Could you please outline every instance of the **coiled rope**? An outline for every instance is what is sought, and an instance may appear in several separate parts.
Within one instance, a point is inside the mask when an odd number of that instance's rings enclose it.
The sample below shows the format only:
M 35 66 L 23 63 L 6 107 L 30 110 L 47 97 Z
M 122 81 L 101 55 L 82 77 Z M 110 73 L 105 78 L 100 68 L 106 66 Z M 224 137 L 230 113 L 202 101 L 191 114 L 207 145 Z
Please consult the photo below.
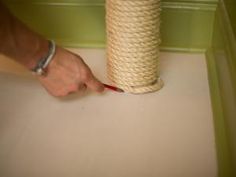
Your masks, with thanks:
M 163 85 L 163 83 L 159 76 L 158 65 L 160 37 L 160 0 L 106 0 L 107 47 L 107 53 L 108 77 L 116 86 L 128 92 L 137 94 L 151 92 L 159 90 Z

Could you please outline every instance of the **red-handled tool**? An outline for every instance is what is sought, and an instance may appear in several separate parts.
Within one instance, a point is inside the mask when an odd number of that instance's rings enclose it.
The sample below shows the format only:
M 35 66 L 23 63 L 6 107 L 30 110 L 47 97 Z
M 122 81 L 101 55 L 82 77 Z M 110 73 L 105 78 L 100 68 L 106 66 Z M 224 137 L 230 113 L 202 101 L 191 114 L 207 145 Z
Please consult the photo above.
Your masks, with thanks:
M 105 88 L 109 89 L 113 91 L 119 92 L 123 92 L 125 91 L 121 89 L 107 84 L 103 84 Z

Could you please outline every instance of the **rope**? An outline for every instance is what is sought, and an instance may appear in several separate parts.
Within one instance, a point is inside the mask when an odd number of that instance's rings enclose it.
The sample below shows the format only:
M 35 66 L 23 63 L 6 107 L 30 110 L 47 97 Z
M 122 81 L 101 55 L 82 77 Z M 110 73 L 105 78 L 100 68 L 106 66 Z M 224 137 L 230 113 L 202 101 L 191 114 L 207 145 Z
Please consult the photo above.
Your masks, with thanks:
M 107 55 L 108 77 L 116 86 L 128 92 L 137 94 L 140 93 L 144 93 L 156 91 L 162 88 L 163 83 L 159 76 L 158 66 L 160 38 L 160 0 L 106 0 L 106 13 L 107 35 Z

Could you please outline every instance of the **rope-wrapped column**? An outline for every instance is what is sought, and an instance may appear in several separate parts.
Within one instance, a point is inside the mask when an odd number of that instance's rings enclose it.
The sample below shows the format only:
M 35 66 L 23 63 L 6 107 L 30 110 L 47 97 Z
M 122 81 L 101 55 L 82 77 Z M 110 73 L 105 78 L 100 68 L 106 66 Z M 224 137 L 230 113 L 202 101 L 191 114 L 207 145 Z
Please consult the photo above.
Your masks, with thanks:
M 116 86 L 130 93 L 143 93 L 157 91 L 163 86 L 163 82 L 159 77 L 158 65 L 160 37 L 160 0 L 106 0 L 106 13 L 107 35 L 107 49 L 108 71 L 108 77 Z

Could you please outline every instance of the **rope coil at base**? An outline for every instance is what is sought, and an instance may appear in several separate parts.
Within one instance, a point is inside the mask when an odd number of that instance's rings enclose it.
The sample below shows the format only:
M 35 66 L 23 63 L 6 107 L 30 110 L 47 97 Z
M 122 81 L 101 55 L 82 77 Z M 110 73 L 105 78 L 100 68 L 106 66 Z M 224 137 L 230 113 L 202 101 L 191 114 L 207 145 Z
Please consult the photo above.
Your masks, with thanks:
M 116 86 L 127 92 L 134 93 L 134 94 L 152 92 L 162 89 L 163 83 L 159 76 L 159 56 L 160 34 L 160 0 L 106 0 L 106 11 L 107 45 L 107 53 L 108 77 Z

